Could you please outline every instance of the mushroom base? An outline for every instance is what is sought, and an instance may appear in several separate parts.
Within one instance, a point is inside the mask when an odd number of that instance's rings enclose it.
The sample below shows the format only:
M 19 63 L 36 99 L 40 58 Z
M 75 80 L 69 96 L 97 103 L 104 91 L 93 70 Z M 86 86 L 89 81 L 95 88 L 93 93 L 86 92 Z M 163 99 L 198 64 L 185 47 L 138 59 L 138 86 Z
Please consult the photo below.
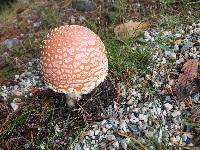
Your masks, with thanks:
M 71 107 L 75 107 L 77 101 L 81 99 L 82 97 L 82 95 L 73 93 L 67 93 L 69 94 L 65 94 L 68 106 Z

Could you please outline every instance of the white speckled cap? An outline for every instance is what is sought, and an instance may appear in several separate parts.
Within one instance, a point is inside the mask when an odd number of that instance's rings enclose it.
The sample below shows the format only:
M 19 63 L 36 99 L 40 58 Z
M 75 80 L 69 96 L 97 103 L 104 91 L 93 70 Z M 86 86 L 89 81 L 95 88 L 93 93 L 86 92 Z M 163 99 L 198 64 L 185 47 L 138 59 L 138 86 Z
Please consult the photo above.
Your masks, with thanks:
M 102 82 L 103 82 L 107 75 L 108 69 L 108 61 L 105 52 L 105 47 L 103 43 L 99 37 L 93 32 L 89 29 L 85 27 L 77 25 L 65 25 L 67 26 L 62 26 L 58 28 L 55 28 L 52 32 L 48 34 L 46 39 L 44 41 L 41 53 L 41 67 L 44 81 L 49 87 L 55 91 L 65 93 L 86 94 L 90 92 Z

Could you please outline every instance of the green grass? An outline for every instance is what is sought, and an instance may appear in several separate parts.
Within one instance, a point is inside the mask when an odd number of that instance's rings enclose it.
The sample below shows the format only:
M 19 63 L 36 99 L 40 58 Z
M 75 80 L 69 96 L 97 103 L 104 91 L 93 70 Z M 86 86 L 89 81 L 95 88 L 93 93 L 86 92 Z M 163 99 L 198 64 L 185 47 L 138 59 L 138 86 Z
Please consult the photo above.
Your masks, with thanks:
M 109 20 L 112 23 L 118 23 L 124 20 L 126 18 L 124 17 L 130 14 L 130 6 L 127 0 L 115 0 L 112 5 L 108 14 Z
M 46 8 L 42 6 L 43 7 L 40 7 L 38 11 L 42 14 L 41 15 L 43 22 L 43 27 L 50 29 L 51 28 L 58 26 L 62 23 L 60 16 L 59 11 L 55 10 L 53 10 L 50 8 Z
M 21 125 L 23 125 L 26 121 L 28 117 L 33 111 L 28 111 L 23 113 L 20 115 L 16 117 L 18 118 L 16 118 L 11 122 L 9 124 L 6 128 L 0 135 L 0 139 L 2 140 L 10 136 L 14 130 Z

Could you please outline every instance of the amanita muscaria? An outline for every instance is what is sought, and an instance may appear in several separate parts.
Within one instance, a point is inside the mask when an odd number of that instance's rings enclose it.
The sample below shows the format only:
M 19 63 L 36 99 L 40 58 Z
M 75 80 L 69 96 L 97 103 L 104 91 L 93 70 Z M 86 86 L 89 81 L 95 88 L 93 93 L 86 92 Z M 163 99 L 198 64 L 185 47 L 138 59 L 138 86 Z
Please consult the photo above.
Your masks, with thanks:
M 83 94 L 87 94 L 89 93 L 102 82 L 103 82 L 107 75 L 108 69 L 108 60 L 105 53 L 105 47 L 103 43 L 99 37 L 93 32 L 89 29 L 85 27 L 77 25 L 67 25 L 56 28 L 49 33 L 44 41 L 41 52 L 41 69 L 43 77 L 44 82 L 53 90 L 61 93 L 65 93 L 67 97 L 69 106 L 74 106 L 75 100 L 80 99 Z

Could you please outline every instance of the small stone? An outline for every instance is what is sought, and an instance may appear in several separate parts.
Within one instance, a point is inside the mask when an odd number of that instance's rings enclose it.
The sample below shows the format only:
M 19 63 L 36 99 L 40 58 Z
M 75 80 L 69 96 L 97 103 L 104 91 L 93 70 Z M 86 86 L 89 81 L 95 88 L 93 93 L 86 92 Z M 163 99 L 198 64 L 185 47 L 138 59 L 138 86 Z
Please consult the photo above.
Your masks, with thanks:
M 103 133 L 107 133 L 107 131 L 108 129 L 103 127 L 102 130 Z
M 57 134 L 61 132 L 61 131 L 60 127 L 56 124 L 55 128 L 54 126 L 55 132 Z
M 174 111 L 174 112 L 170 114 L 174 117 L 176 117 L 181 115 L 181 112 L 179 111 Z
M 164 106 L 167 111 L 170 111 L 173 107 L 171 104 L 167 103 L 165 103 Z
M 129 101 L 128 99 L 127 105 L 129 105 L 129 106 L 133 104 L 133 100 L 132 97 Z
M 101 130 L 95 130 L 94 136 L 95 134 L 96 136 L 99 135 L 100 131 Z
M 79 145 L 81 144 L 76 143 L 74 147 L 74 150 L 82 150 L 81 146 Z
M 133 134 L 134 132 L 134 135 L 140 136 L 141 134 L 141 133 L 137 125 L 134 124 L 130 126 L 129 127 L 132 132 Z
M 106 128 L 109 129 L 113 128 L 112 127 L 112 125 L 110 124 L 106 124 Z
M 196 103 L 200 103 L 200 93 L 195 94 L 192 98 L 192 101 Z
M 164 52 L 164 53 L 166 57 L 170 56 L 170 54 L 171 52 L 167 50 Z
M 178 65 L 184 62 L 184 58 L 180 58 L 180 59 L 176 61 L 177 66 Z
M 164 109 L 163 114 L 165 116 L 167 116 L 167 113 Z
M 18 80 L 20 76 L 19 75 L 15 75 L 15 80 Z
M 71 24 L 75 24 L 75 20 L 76 21 L 74 16 L 71 16 L 70 20 Z
M 193 47 L 193 42 L 189 41 L 188 41 L 184 43 L 181 49 L 183 51 L 187 50 L 192 47 Z
M 121 142 L 121 148 L 122 146 L 123 150 L 127 150 L 127 146 L 128 147 L 126 142 Z
M 162 64 L 166 64 L 166 60 L 164 56 L 162 59 L 161 65 Z
M 17 110 L 19 106 L 17 105 L 15 101 L 14 101 L 10 104 L 14 111 L 16 111 Z
M 22 96 L 23 93 L 20 91 L 18 90 L 14 92 L 14 95 L 18 96 Z
M 178 45 L 174 45 L 174 51 L 177 52 L 180 50 Z
M 139 119 L 135 117 L 136 118 L 132 118 L 129 120 L 133 123 L 135 123 L 139 122 Z
M 108 121 L 104 119 L 105 120 L 101 121 L 101 125 L 103 125 Z
M 175 81 L 172 79 L 169 80 L 169 85 L 172 86 L 176 85 L 175 84 Z
M 8 39 L 4 41 L 4 45 L 9 49 L 11 49 L 15 47 L 18 43 L 19 42 L 17 38 L 12 38 L 14 39 Z
M 92 145 L 95 145 L 96 143 L 95 139 L 94 141 L 93 139 L 91 142 Z
M 189 147 L 193 147 L 194 145 L 191 143 L 187 144 Z
M 170 31 L 165 31 L 163 32 L 164 36 L 171 36 L 172 34 L 172 32 Z
M 35 22 L 34 24 L 33 22 L 33 27 L 36 28 L 40 27 L 41 23 L 42 22 Z
M 176 33 L 175 35 L 178 39 L 179 38 L 182 36 L 180 33 Z
M 31 144 L 29 143 L 27 143 L 23 145 L 24 149 L 29 149 Z
M 144 33 L 144 37 L 148 40 L 150 40 L 152 38 L 149 33 L 150 32 L 145 31 Z
M 88 0 L 72 0 L 72 8 L 73 8 L 79 11 L 93 11 L 97 9 L 97 6 L 95 2 Z
M 172 52 L 171 52 L 169 56 L 172 60 L 176 60 L 176 53 Z
M 187 134 L 184 133 L 182 136 L 182 139 L 184 142 L 187 141 L 187 137 L 188 139 Z
M 172 143 L 177 143 L 177 139 L 175 137 L 171 137 L 170 140 Z
M 94 131 L 92 130 L 90 130 L 88 134 L 88 135 L 92 137 L 94 135 Z
M 138 119 L 139 117 L 139 120 L 145 121 L 143 122 L 147 122 L 148 119 L 146 115 L 141 114 L 140 113 Z
M 119 128 L 120 129 L 126 132 L 127 130 L 127 125 L 125 121 L 126 120 L 122 120 L 120 123 Z
M 86 20 L 84 16 L 79 16 L 79 20 L 81 24 L 82 23 Z
M 114 148 L 119 149 L 119 143 L 120 142 L 116 141 L 112 144 Z
M 115 135 L 111 134 L 112 135 L 108 135 L 107 139 L 111 141 L 116 139 Z

